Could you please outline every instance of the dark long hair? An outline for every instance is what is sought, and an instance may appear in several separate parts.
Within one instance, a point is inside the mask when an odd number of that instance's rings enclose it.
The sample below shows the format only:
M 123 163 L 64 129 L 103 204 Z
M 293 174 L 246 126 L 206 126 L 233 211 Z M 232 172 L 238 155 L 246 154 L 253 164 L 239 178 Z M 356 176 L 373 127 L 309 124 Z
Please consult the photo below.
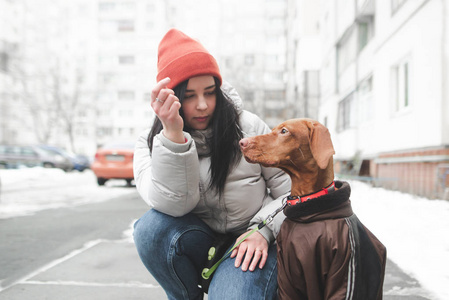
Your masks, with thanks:
M 241 159 L 241 153 L 239 145 L 239 140 L 244 137 L 239 124 L 239 115 L 231 100 L 220 90 L 220 81 L 214 77 L 216 88 L 216 104 L 212 120 L 209 125 L 212 129 L 212 135 L 207 141 L 211 154 L 211 162 L 210 169 L 211 179 L 209 188 L 215 188 L 221 194 L 223 193 L 227 177 L 229 173 Z M 153 147 L 153 142 L 154 136 L 160 132 L 163 127 L 161 122 L 157 116 L 156 116 L 152 127 L 148 137 L 148 145 L 151 152 Z M 181 83 L 173 89 L 174 92 L 182 104 L 188 81 L 188 80 Z M 184 131 L 190 132 L 194 129 L 189 128 L 184 121 Z M 185 119 L 181 108 L 180 115 Z

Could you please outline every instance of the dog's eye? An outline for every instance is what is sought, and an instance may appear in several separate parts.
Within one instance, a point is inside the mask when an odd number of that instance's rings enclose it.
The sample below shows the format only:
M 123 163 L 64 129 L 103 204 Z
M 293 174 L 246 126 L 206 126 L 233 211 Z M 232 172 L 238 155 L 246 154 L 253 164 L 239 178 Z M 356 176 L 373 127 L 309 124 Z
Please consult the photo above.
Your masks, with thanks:
M 286 134 L 288 131 L 284 128 L 281 129 L 281 134 Z

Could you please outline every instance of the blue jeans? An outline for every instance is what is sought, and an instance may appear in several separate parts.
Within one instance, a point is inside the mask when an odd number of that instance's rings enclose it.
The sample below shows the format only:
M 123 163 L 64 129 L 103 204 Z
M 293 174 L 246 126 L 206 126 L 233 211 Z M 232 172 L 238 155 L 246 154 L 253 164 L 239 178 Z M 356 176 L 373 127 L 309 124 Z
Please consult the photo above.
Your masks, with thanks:
M 202 270 L 206 261 L 208 251 L 215 237 L 215 233 L 202 221 L 195 214 L 190 214 L 180 217 L 173 217 L 151 209 L 134 224 L 134 238 L 138 253 L 144 265 L 165 291 L 169 299 L 203 299 L 203 293 L 198 287 Z M 258 268 L 252 272 L 248 271 L 244 272 L 239 268 L 235 268 L 234 259 L 228 258 L 222 262 L 215 272 L 209 288 L 208 300 L 221 299 L 245 300 L 256 299 L 277 299 L 277 281 L 276 244 L 270 244 L 267 262 L 262 270 Z

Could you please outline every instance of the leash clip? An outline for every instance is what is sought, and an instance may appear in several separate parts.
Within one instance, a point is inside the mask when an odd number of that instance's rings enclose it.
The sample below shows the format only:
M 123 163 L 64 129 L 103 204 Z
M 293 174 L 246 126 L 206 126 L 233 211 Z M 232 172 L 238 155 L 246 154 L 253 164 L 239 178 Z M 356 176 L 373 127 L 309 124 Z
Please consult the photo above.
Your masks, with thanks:
M 271 222 L 277 214 L 283 210 L 287 205 L 287 200 L 286 202 L 287 196 L 283 201 L 282 206 L 277 209 L 267 217 L 265 221 L 265 225 Z

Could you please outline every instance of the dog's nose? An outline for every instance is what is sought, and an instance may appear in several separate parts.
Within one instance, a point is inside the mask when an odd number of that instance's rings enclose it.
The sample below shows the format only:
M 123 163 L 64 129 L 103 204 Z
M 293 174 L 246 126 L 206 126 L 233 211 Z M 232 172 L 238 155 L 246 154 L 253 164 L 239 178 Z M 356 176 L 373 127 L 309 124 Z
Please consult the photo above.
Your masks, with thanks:
M 247 147 L 248 143 L 248 139 L 246 138 L 244 138 L 240 140 L 239 143 L 242 148 L 243 148 Z

